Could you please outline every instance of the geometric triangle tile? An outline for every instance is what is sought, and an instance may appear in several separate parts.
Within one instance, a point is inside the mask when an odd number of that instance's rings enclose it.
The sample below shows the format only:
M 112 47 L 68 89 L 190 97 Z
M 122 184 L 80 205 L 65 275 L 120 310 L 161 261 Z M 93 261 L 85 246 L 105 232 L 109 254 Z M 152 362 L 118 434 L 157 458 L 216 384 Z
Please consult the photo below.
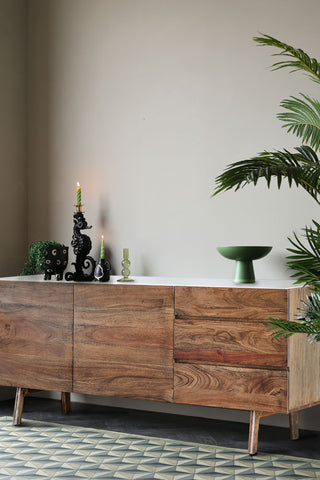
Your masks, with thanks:
M 320 460 L 259 453 L 252 457 L 244 450 L 208 445 L 202 445 L 176 440 L 142 436 L 89 428 L 79 427 L 26 420 L 18 427 L 12 426 L 12 417 L 1 417 L 0 422 L 0 480 L 85 479 L 103 480 L 108 478 L 134 480 L 290 480 L 320 479 Z
M 313 466 L 312 467 L 312 462 L 308 462 L 310 463 L 302 463 L 298 465 L 294 465 L 294 468 L 297 472 L 297 470 L 301 471 L 302 474 L 305 470 L 307 471 L 312 470 Z M 319 447 L 320 449 L 320 444 Z
M 320 478 L 318 476 L 314 476 L 310 477 L 311 476 L 304 476 L 296 475 L 292 476 L 280 475 L 277 478 L 277 480 L 293 480 L 291 479 L 298 480 L 304 480 L 312 478 L 312 479 L 316 478 Z

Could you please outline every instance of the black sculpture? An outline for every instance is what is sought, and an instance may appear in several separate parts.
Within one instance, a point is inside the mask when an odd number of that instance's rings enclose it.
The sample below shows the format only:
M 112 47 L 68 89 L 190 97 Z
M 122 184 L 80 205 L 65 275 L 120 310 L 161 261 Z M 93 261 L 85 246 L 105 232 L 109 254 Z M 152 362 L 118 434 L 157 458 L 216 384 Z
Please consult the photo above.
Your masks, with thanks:
M 44 280 L 51 280 L 51 275 L 56 275 L 56 279 L 60 281 L 63 279 L 63 273 L 67 266 L 68 260 L 68 247 L 61 245 L 48 245 L 45 252 L 45 262 L 44 267 L 45 271 Z
M 81 230 L 89 229 L 93 227 L 88 225 L 81 210 L 81 206 L 77 206 L 77 211 L 74 213 L 73 218 L 74 224 L 71 245 L 76 256 L 76 261 L 71 264 L 75 266 L 75 273 L 67 272 L 64 278 L 68 281 L 92 281 L 94 277 L 95 261 L 92 257 L 88 255 L 92 247 L 91 240 L 88 235 L 82 234 Z M 83 270 L 88 270 L 91 266 L 91 271 L 86 274 Z

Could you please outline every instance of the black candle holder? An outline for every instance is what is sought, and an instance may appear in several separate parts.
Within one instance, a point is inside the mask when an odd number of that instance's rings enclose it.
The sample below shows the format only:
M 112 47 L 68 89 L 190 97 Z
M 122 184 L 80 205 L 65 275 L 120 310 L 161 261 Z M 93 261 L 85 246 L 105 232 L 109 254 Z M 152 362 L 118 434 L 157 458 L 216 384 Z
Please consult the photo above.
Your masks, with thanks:
M 92 281 L 94 278 L 94 272 L 96 264 L 95 260 L 90 256 L 88 255 L 92 247 L 92 243 L 89 236 L 81 233 L 81 230 L 89 229 L 93 226 L 88 226 L 87 222 L 82 211 L 82 205 L 76 205 L 76 211 L 73 215 L 73 220 L 74 224 L 73 229 L 73 233 L 71 245 L 77 260 L 71 264 L 75 266 L 75 272 L 67 272 L 64 278 L 68 281 Z M 87 274 L 83 271 L 89 269 L 91 269 Z
M 94 276 L 95 280 L 102 282 L 106 282 L 110 280 L 110 276 L 111 266 L 109 262 L 103 258 L 100 258 L 100 259 L 94 270 Z

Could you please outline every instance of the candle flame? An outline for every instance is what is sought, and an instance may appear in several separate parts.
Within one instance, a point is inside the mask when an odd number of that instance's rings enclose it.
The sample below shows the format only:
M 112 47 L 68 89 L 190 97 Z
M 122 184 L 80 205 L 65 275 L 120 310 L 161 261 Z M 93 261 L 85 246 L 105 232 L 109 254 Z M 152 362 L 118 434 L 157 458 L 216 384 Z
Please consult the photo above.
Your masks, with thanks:
M 79 189 L 80 185 L 80 184 L 81 183 L 77 182 L 77 186 Z
M 104 239 L 104 235 L 101 235 L 101 239 L 103 240 Z

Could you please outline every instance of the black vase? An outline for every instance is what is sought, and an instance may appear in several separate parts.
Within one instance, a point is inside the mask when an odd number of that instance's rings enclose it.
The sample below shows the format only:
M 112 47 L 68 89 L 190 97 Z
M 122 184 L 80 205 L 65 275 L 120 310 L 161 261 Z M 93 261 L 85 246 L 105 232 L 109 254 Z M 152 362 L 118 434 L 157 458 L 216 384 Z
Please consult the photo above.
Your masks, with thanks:
M 101 282 L 105 282 L 109 281 L 110 277 L 111 266 L 109 262 L 106 260 L 102 258 L 100 258 L 100 259 L 94 270 L 94 278 L 99 281 Z

